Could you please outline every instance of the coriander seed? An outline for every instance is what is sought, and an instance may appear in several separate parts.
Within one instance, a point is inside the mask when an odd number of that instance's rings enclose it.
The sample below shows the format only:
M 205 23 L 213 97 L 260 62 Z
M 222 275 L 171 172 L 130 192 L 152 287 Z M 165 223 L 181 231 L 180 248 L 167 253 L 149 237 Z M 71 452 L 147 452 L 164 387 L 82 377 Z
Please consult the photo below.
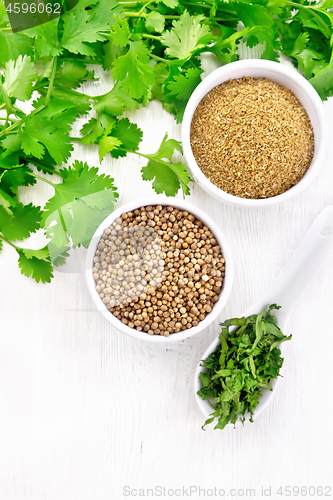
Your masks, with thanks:
M 225 261 L 214 236 L 202 222 L 189 213 L 170 206 L 166 207 L 157 205 L 145 207 L 123 214 L 113 222 L 109 228 L 105 229 L 97 247 L 93 261 L 93 276 L 99 296 L 110 312 L 127 326 L 149 334 L 167 336 L 198 325 L 213 308 L 219 297 L 225 273 Z M 207 254 L 212 257 L 208 262 L 200 258 Z M 198 247 L 206 251 L 195 257 Z M 170 222 L 162 229 L 165 220 Z M 153 221 L 154 227 L 149 223 Z

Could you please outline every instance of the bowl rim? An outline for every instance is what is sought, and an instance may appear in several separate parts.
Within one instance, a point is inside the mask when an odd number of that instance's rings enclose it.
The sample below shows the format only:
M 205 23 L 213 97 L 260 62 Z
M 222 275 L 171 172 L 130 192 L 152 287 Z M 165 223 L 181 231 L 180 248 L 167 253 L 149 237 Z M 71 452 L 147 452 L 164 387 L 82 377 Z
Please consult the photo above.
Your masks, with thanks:
M 327 155 L 328 137 L 328 121 L 322 100 L 314 88 L 297 70 L 282 63 L 258 59 L 247 59 L 232 62 L 218 68 L 211 73 L 196 87 L 189 100 L 185 110 L 181 129 L 183 153 L 194 178 L 203 189 L 217 200 L 241 207 L 254 208 L 272 206 L 292 198 L 306 188 L 316 176 Z M 237 197 L 226 192 L 217 187 L 206 177 L 198 166 L 193 155 L 190 142 L 190 131 L 193 114 L 202 98 L 214 87 L 233 77 L 229 74 L 244 68 L 244 71 L 258 70 L 274 72 L 300 87 L 307 95 L 317 116 L 318 122 L 318 132 L 315 138 L 315 153 L 309 168 L 299 182 L 288 190 L 281 194 L 273 197 L 261 199 L 252 199 Z M 243 76 L 252 76 L 247 73 Z M 271 75 L 266 77 L 272 79 Z M 307 110 L 306 106 L 302 106 Z
M 88 247 L 85 260 L 85 275 L 87 287 L 90 295 L 97 309 L 111 325 L 129 336 L 145 341 L 159 343 L 164 343 L 181 341 L 198 333 L 210 325 L 222 311 L 228 299 L 232 288 L 234 273 L 234 267 L 231 249 L 227 239 L 215 221 L 201 209 L 184 200 L 174 198 L 160 197 L 154 196 L 129 202 L 119 207 L 103 220 L 95 232 Z M 168 337 L 157 335 L 150 335 L 147 333 L 130 328 L 115 317 L 108 310 L 95 289 L 95 282 L 92 276 L 92 263 L 96 248 L 100 238 L 105 228 L 109 227 L 114 220 L 125 212 L 132 211 L 138 208 L 153 205 L 172 206 L 181 210 L 186 210 L 204 223 L 210 229 L 222 250 L 223 257 L 226 263 L 225 275 L 219 299 L 214 306 L 211 312 L 207 314 L 204 320 L 200 321 L 197 326 L 175 333 L 170 334 Z

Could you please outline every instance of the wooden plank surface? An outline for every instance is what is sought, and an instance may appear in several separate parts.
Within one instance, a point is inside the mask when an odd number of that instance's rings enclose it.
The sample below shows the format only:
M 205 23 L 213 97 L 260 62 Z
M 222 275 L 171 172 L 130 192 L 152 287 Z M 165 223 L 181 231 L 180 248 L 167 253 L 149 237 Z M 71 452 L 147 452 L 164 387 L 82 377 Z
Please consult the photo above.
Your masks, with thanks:
M 177 345 L 153 345 L 130 338 L 111 327 L 96 311 L 87 291 L 83 272 L 71 272 L 83 261 L 83 251 L 62 272 L 56 271 L 51 285 L 38 284 L 20 275 L 14 250 L 5 244 L 0 259 L 1 327 L 0 334 L 0 498 L 6 500 L 121 500 L 132 489 L 130 498 L 142 488 L 162 487 L 154 495 L 144 490 L 149 498 L 165 497 L 177 496 L 176 488 L 225 489 L 225 496 L 232 496 L 231 488 L 238 489 L 237 498 L 262 498 L 262 487 L 271 488 L 271 498 L 279 499 L 279 486 L 330 486 L 333 496 L 332 471 L 332 429 L 331 422 L 333 365 L 332 361 L 333 343 L 332 326 L 333 256 L 326 260 L 297 305 L 290 320 L 287 333 L 293 333 L 293 340 L 285 346 L 285 365 L 284 376 L 269 407 L 251 424 L 236 429 L 228 428 L 223 431 L 201 430 L 204 419 L 196 405 L 193 390 L 193 373 L 202 353 L 219 332 L 218 324 L 221 320 L 241 313 L 263 293 L 290 256 L 319 212 L 333 201 L 333 169 L 331 148 L 330 155 L 317 178 L 306 191 L 290 202 L 262 210 L 243 210 L 213 201 L 199 186 L 192 185 L 189 201 L 207 212 L 224 231 L 232 246 L 235 266 L 235 278 L 232 293 L 222 314 L 207 330 Z M 113 175 L 120 194 L 118 205 L 153 194 L 150 183 L 141 181 L 140 169 L 144 162 L 133 155 L 119 160 L 105 159 L 100 170 Z M 180 128 L 158 102 L 153 102 L 132 117 L 144 131 L 141 151 L 154 152 L 167 130 L 170 137 L 180 139 Z M 22 200 L 43 203 L 52 191 L 38 183 L 38 188 L 21 190 Z M 76 145 L 72 157 L 98 166 L 96 147 Z M 109 76 L 102 75 L 101 81 L 87 84 L 86 89 L 89 95 L 103 93 L 113 85 Z M 333 102 L 331 98 L 325 105 L 333 130 Z M 203 491 L 192 491 L 192 498 L 204 498 Z M 245 489 L 255 488 L 255 495 Z M 76 124 L 75 134 L 82 124 Z

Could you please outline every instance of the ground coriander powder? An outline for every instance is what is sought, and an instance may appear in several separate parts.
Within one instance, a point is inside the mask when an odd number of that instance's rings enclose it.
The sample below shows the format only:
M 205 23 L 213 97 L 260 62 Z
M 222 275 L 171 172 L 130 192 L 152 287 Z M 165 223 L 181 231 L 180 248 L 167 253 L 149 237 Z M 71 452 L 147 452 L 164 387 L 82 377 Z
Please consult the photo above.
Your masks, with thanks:
M 192 119 L 190 136 L 193 155 L 200 169 L 211 182 L 225 192 L 238 197 L 256 199 L 273 197 L 286 191 L 299 182 L 309 168 L 314 152 L 314 133 L 309 117 L 298 99 L 292 91 L 266 78 L 244 77 L 240 79 L 232 79 L 213 88 L 201 101 L 196 109 Z

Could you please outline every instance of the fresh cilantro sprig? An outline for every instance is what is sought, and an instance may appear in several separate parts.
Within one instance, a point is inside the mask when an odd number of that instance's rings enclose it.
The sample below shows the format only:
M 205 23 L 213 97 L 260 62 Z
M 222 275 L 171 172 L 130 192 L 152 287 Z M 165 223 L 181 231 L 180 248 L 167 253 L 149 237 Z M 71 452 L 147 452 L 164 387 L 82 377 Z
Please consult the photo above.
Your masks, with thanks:
M 224 429 L 227 424 L 235 424 L 239 418 L 244 422 L 246 413 L 250 413 L 250 421 L 253 422 L 253 414 L 254 410 L 260 402 L 259 399 L 262 394 L 262 387 L 271 390 L 270 382 L 278 377 L 283 363 L 279 346 L 282 342 L 290 340 L 292 336 L 285 336 L 276 324 L 276 317 L 270 312 L 274 309 L 280 309 L 279 305 L 273 304 L 257 315 L 252 315 L 247 318 L 233 318 L 221 323 L 220 343 L 212 354 L 201 363 L 206 369 L 199 374 L 202 387 L 197 393 L 201 398 L 209 401 L 214 410 L 211 415 L 206 421 L 203 427 L 217 419 L 214 429 Z M 237 326 L 237 328 L 230 332 L 230 326 Z
M 100 161 L 108 154 L 115 158 L 137 153 L 148 161 L 141 171 L 143 180 L 150 181 L 155 192 L 173 196 L 180 190 L 188 195 L 190 178 L 183 163 L 172 156 L 175 151 L 181 152 L 179 141 L 165 137 L 154 153 L 139 150 L 143 132 L 124 113 L 134 112 L 151 100 L 159 100 L 164 108 L 175 116 L 176 122 L 181 122 L 188 99 L 202 78 L 201 53 L 210 52 L 223 64 L 238 60 L 238 46 L 241 41 L 250 47 L 261 45 L 263 58 L 277 61 L 280 54 L 287 56 L 324 99 L 333 95 L 333 0 L 310 1 L 266 0 L 225 1 L 221 0 L 133 0 L 80 0 L 71 11 L 48 23 L 16 33 L 11 32 L 5 4 L 0 2 L 0 168 L 0 211 L 12 220 L 24 218 L 31 208 L 29 202 L 24 209 L 19 196 L 21 186 L 35 186 L 37 173 L 46 182 L 45 173 L 56 177 L 65 186 L 74 181 L 74 177 L 96 176 L 89 188 L 99 190 L 98 170 L 76 165 L 67 168 L 71 172 L 67 179 L 62 165 L 69 161 L 74 141 L 98 145 Z M 65 261 L 67 245 L 83 240 L 87 242 L 92 231 L 87 227 L 86 237 L 78 237 L 75 223 L 69 219 L 60 220 L 61 202 L 69 204 L 95 194 L 74 191 L 75 201 L 60 196 L 59 188 L 54 188 L 55 194 L 45 207 L 48 217 L 53 203 L 59 214 L 59 219 L 52 234 L 41 207 L 38 223 L 55 247 L 47 258 L 45 249 L 31 253 L 19 249 L 15 242 L 20 239 L 20 231 L 8 238 L 3 233 L 0 218 L 0 252 L 4 241 L 18 248 L 22 272 L 41 280 L 40 264 L 45 267 Z M 96 80 L 91 64 L 99 64 L 113 76 L 114 86 L 104 95 L 90 96 L 82 91 L 82 84 Z M 85 220 L 100 219 L 101 214 L 112 208 L 96 207 L 96 212 L 78 201 L 74 208 L 90 211 Z M 86 122 L 78 139 L 71 136 L 72 126 L 77 119 L 85 116 Z M 57 182 L 48 181 L 54 187 Z

